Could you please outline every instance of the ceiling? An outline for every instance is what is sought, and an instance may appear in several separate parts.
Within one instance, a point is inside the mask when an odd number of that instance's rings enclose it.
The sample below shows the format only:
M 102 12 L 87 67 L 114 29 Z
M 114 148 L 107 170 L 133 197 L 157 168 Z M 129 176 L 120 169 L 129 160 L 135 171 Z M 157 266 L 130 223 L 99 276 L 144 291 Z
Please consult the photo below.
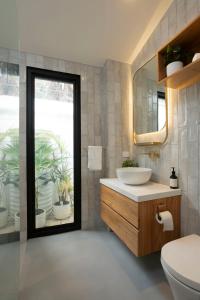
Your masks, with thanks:
M 124 62 L 130 62 L 130 58 L 143 33 L 161 2 L 169 2 L 169 0 L 71 0 L 17 0 L 20 44 L 20 50 L 32 53 L 74 61 L 98 66 L 102 66 L 106 59 L 111 59 Z M 16 26 L 13 26 L 13 30 L 16 30 Z
M 18 20 L 17 13 L 16 0 L 0 0 L 0 47 L 14 49 L 18 49 L 18 43 L 19 39 L 18 32 L 18 25 L 17 18 Z

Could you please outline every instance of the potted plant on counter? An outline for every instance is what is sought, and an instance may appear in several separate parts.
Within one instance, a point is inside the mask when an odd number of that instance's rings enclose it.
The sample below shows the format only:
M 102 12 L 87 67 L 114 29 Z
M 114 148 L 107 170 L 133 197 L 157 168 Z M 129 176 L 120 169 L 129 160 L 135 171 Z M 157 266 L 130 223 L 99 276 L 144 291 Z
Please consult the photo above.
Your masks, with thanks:
M 181 69 L 183 68 L 183 55 L 181 46 L 174 46 L 168 45 L 166 51 L 165 56 L 165 60 L 166 70 L 167 76 L 169 76 Z
M 122 168 L 129 167 L 138 167 L 138 163 L 136 162 L 135 161 L 135 160 L 128 159 L 124 161 L 123 160 L 122 167 Z

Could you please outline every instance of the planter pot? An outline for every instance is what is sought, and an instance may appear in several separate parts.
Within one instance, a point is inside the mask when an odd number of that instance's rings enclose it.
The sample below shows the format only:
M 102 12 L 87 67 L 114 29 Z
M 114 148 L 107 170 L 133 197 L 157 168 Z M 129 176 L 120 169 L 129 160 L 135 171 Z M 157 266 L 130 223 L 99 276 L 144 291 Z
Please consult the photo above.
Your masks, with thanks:
M 8 210 L 4 207 L 0 207 L 0 228 L 4 227 L 5 226 L 6 226 L 8 219 Z
M 15 214 L 14 218 L 15 224 L 14 222 L 15 230 L 16 231 L 20 231 L 20 213 L 18 212 L 16 213 Z
M 46 211 L 43 209 L 36 209 L 36 228 L 38 228 L 45 227 L 46 223 Z
M 195 53 L 194 58 L 193 56 L 192 62 L 193 62 L 200 59 L 200 53 Z
M 19 188 L 12 184 L 7 184 L 5 188 L 6 194 L 6 198 L 8 202 L 9 219 L 12 219 L 14 222 L 15 214 L 18 213 L 20 210 L 20 197 Z
M 45 226 L 46 224 L 46 214 L 45 210 L 41 209 L 37 209 L 36 212 L 36 228 L 40 228 Z M 15 213 L 15 231 L 20 231 L 20 213 L 18 212 L 19 213 Z
M 179 61 L 175 61 L 171 63 L 166 66 L 166 70 L 167 76 L 169 76 L 181 69 L 183 68 L 183 62 Z
M 53 182 L 49 182 L 49 183 L 40 187 L 40 191 L 38 199 L 39 208 L 45 210 L 47 218 L 50 214 L 51 216 L 53 204 L 54 202 L 59 200 L 57 193 L 57 191 L 54 183 Z M 39 181 L 39 183 L 42 183 L 42 181 Z
M 55 203 L 53 207 L 53 209 L 54 217 L 59 220 L 62 220 L 68 218 L 71 214 L 71 207 L 69 202 L 67 200 L 66 202 L 62 202 L 62 204 L 61 204 L 58 202 Z

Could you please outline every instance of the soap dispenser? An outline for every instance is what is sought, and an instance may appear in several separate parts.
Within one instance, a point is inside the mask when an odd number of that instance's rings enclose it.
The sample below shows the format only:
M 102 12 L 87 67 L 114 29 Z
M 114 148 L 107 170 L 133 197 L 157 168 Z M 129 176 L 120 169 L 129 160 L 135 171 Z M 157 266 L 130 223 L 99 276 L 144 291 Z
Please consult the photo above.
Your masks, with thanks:
M 177 189 L 178 187 L 178 179 L 175 172 L 175 168 L 173 166 L 172 169 L 172 173 L 170 177 L 170 188 L 173 189 Z

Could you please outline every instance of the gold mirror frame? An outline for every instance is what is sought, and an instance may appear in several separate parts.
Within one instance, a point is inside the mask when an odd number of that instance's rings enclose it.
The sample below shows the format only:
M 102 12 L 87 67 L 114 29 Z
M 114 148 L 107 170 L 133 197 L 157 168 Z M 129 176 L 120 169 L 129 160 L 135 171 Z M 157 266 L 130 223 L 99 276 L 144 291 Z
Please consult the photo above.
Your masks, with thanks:
M 153 132 L 146 133 L 140 134 L 136 134 L 135 129 L 134 110 L 134 96 L 133 99 L 133 126 L 134 132 L 133 134 L 134 144 L 138 146 L 147 146 L 160 145 L 165 143 L 167 139 L 168 135 L 168 90 L 169 89 L 165 88 L 166 102 L 166 121 L 164 126 L 161 130 Z M 136 74 L 144 65 L 134 72 L 133 81 Z M 144 64 L 146 64 L 152 59 L 157 56 L 155 55 Z

